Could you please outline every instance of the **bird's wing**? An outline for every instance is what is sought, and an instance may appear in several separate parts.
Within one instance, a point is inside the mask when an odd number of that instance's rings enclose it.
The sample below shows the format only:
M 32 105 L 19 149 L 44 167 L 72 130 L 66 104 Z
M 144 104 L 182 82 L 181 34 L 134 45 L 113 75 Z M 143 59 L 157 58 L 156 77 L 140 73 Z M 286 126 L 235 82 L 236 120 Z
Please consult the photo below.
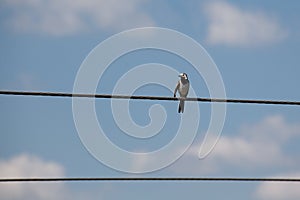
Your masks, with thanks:
M 180 86 L 180 82 L 179 80 L 174 91 L 174 98 L 176 95 L 176 93 Z

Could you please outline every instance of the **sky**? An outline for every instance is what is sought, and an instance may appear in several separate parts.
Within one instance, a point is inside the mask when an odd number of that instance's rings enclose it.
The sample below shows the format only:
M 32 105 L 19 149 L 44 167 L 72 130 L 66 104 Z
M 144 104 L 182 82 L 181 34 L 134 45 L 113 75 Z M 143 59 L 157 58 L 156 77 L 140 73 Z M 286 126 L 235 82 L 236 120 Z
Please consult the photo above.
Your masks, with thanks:
M 300 94 L 297 89 L 300 82 L 299 76 L 300 28 L 299 19 L 300 2 L 272 0 L 259 1 L 215 0 L 189 1 L 109 0 L 1 0 L 0 7 L 0 90 L 64 92 L 72 93 L 82 65 L 97 45 L 114 35 L 133 28 L 158 27 L 174 30 L 187 36 L 203 46 L 207 54 L 199 56 L 199 61 L 209 54 L 217 68 L 224 84 L 227 98 L 300 101 Z M 0 174 L 0 178 L 27 177 L 247 177 L 300 177 L 299 143 L 300 139 L 300 111 L 298 106 L 227 104 L 225 122 L 218 142 L 206 158 L 198 159 L 199 148 L 205 137 L 212 117 L 212 104 L 187 102 L 184 114 L 177 114 L 178 102 L 154 101 L 130 101 L 101 99 L 95 100 L 95 115 L 107 138 L 120 148 L 135 152 L 151 152 L 163 147 L 176 137 L 181 121 L 188 124 L 183 131 L 185 135 L 195 134 L 192 143 L 180 158 L 161 169 L 147 173 L 135 174 L 113 169 L 96 159 L 84 142 L 76 121 L 71 98 L 10 96 L 0 95 L 0 102 Z M 181 199 L 240 199 L 253 200 L 276 199 L 300 199 L 299 183 L 239 182 L 69 182 L 55 183 L 0 183 L 0 199 L 16 200 L 25 199 L 38 200 L 59 199 Z M 172 73 L 187 72 L 194 93 L 189 96 L 210 97 L 210 85 L 206 85 L 206 77 L 198 73 L 191 63 L 179 56 L 167 51 L 145 48 L 122 55 L 108 66 L 95 88 L 98 94 L 124 93 L 133 82 L 146 80 L 128 95 L 163 96 L 172 96 L 178 77 Z M 151 160 L 146 156 L 131 160 L 116 156 L 111 151 L 102 149 L 101 153 L 116 161 L 119 166 L 132 165 L 131 171 L 139 171 L 165 160 Z M 148 35 L 136 35 L 134 39 L 141 42 L 153 37 L 153 32 Z M 132 137 L 127 134 L 153 134 L 153 127 L 157 134 L 147 138 Z M 200 118 L 196 130 L 191 123 L 200 111 Z M 118 51 L 120 46 L 112 45 L 102 53 Z M 133 71 L 129 81 L 117 83 Z M 180 49 L 184 45 L 176 40 L 171 42 Z M 84 123 L 94 121 L 83 116 Z M 93 132 L 92 128 L 86 126 L 86 133 Z M 142 66 L 140 73 L 136 73 L 136 66 Z M 85 79 L 87 83 L 99 73 Z M 98 54 L 98 62 L 106 59 Z M 98 149 L 100 142 L 92 140 Z M 169 67 L 166 74 L 162 65 Z M 172 86 L 162 85 L 165 81 Z M 149 64 L 150 70 L 142 64 Z

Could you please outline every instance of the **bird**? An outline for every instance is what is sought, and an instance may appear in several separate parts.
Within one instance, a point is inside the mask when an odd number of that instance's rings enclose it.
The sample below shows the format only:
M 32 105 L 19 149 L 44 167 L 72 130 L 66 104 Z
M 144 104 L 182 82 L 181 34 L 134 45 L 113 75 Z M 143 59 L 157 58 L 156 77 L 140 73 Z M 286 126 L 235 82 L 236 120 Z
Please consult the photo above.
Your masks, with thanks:
M 178 92 L 181 98 L 186 98 L 188 94 L 190 85 L 187 74 L 185 73 L 180 73 L 179 75 L 180 79 L 177 84 L 174 93 L 174 97 L 176 97 L 176 94 L 178 90 Z M 178 113 L 183 113 L 184 111 L 184 100 L 180 100 L 180 101 L 178 109 Z

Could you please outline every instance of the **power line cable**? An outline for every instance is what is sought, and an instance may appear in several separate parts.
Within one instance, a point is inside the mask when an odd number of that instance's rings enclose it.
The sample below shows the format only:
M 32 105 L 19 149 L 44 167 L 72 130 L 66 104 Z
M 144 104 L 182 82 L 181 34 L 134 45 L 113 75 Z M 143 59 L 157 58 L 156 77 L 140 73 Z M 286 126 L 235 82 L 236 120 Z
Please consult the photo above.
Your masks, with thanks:
M 194 181 L 201 182 L 207 181 L 216 182 L 295 182 L 300 183 L 300 178 L 243 178 L 221 177 L 147 177 L 143 178 L 139 177 L 120 177 L 89 177 L 91 178 L 85 177 L 80 177 L 66 178 L 61 177 L 57 178 L 4 178 L 0 179 L 0 183 L 9 182 L 81 182 L 94 181 L 107 182 L 111 181 L 116 182 L 121 182 L 132 181 L 136 182 L 143 181 L 169 181 L 167 182 L 175 181 L 196 182 Z
M 125 99 L 146 100 L 150 100 L 173 101 L 177 101 L 183 99 L 179 97 L 174 97 L 152 96 L 137 96 L 123 95 L 101 94 L 88 94 L 70 93 L 48 92 L 41 92 L 19 91 L 0 91 L 0 95 L 5 95 L 28 96 L 34 96 L 57 97 L 66 97 L 87 98 L 91 98 L 114 99 Z M 186 98 L 183 100 L 188 101 L 192 101 L 218 103 L 228 103 L 251 104 L 262 104 L 285 105 L 294 105 L 298 106 L 300 105 L 300 101 L 292 101 L 270 100 L 266 100 L 244 99 L 225 99 L 211 98 L 207 98 L 189 97 L 191 98 Z
M 199 177 L 198 178 L 192 177 L 165 177 L 159 178 L 155 177 L 145 178 L 117 178 L 113 177 L 105 178 L 90 178 L 84 177 L 78 178 L 73 178 L 4 178 L 0 179 L 0 182 L 50 182 L 83 181 L 213 181 L 217 182 L 221 181 L 234 182 L 300 182 L 300 178 L 229 178 L 221 178 Z M 63 97 L 95 98 L 118 99 L 129 99 L 152 100 L 173 101 L 177 101 L 182 98 L 167 97 L 155 96 L 136 96 L 122 95 L 100 94 L 80 94 L 68 93 L 46 92 L 39 92 L 17 91 L 0 91 L 1 96 L 2 95 L 34 96 Z M 295 105 L 300 105 L 300 101 L 282 101 L 270 100 L 236 99 L 224 99 L 202 98 L 185 98 L 186 101 L 214 102 L 221 103 L 233 103 L 260 104 Z

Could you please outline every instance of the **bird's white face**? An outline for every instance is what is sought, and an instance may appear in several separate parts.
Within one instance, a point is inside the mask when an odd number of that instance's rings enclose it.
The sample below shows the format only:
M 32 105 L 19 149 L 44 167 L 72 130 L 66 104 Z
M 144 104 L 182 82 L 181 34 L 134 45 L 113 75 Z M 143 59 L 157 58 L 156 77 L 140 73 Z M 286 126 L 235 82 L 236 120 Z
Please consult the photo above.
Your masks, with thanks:
M 182 73 L 178 75 L 180 76 L 179 77 L 186 79 L 188 79 L 188 78 L 186 73 Z

